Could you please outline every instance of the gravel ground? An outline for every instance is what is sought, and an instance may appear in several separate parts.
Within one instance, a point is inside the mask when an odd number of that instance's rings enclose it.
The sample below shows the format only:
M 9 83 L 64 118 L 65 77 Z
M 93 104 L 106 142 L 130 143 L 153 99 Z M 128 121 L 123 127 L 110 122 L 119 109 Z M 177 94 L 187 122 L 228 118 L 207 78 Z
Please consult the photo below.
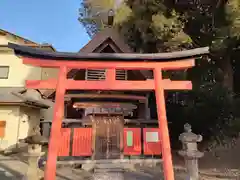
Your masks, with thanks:
M 240 170 L 229 170 L 229 169 L 224 171 L 222 170 L 213 169 L 210 169 L 206 170 L 200 170 L 200 180 L 240 180 Z M 141 171 L 152 175 L 155 177 L 159 177 L 163 176 L 163 172 L 161 167 L 149 168 L 151 167 L 142 167 L 144 168 L 139 167 L 137 170 L 138 172 L 142 172 Z M 175 166 L 175 180 L 186 180 L 187 178 L 186 170 L 183 167 Z
M 58 168 L 57 173 L 57 180 L 114 180 L 164 180 L 163 175 L 163 173 L 157 168 L 146 168 L 136 169 L 135 171 L 131 171 L 120 173 L 107 173 L 95 174 L 87 172 L 83 170 L 77 169 L 73 169 L 69 167 L 64 167 L 62 168 Z M 219 177 L 221 173 L 202 173 L 201 176 L 201 180 L 240 180 L 237 176 L 225 176 Z M 20 175 L 16 175 L 15 173 L 11 173 L 8 168 L 0 168 L 0 180 L 18 180 L 23 178 L 24 172 Z M 176 170 L 175 173 L 175 180 L 185 180 L 187 179 L 186 174 L 184 171 L 180 170 Z
M 116 175 L 116 174 L 108 174 L 107 178 L 111 175 L 113 177 L 107 179 L 102 177 L 102 174 L 100 179 L 98 174 L 93 175 L 93 174 L 80 169 L 74 169 L 70 167 L 62 167 L 57 169 L 57 180 L 112 180 L 110 179 L 118 180 L 122 180 L 124 177 L 124 180 L 164 180 L 163 176 L 163 172 L 161 166 L 152 167 L 148 167 L 144 166 L 145 167 L 136 166 L 135 169 L 130 170 L 121 174 Z M 0 155 L 0 180 L 21 180 L 26 172 L 27 168 L 27 164 L 13 157 L 8 157 Z M 211 169 L 201 170 L 200 174 L 201 176 L 201 180 L 240 180 L 240 170 L 229 169 L 225 170 Z M 187 179 L 185 171 L 182 166 L 176 166 L 175 169 L 175 180 L 185 180 Z M 41 171 L 42 176 L 44 171 Z

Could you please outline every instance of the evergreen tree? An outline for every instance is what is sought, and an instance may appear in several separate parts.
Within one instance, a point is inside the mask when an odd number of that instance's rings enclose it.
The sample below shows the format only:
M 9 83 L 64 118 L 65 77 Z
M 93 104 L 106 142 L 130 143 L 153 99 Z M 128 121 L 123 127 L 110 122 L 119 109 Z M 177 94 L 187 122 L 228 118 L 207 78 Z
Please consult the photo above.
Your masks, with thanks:
M 183 17 L 178 14 L 173 10 L 169 11 L 165 6 L 163 1 L 157 0 L 128 0 L 124 2 L 116 4 L 116 1 L 105 0 L 99 4 L 97 0 L 85 0 L 82 5 L 80 13 L 80 22 L 84 25 L 91 36 L 104 27 L 106 23 L 106 12 L 110 9 L 115 9 L 116 12 L 114 25 L 119 28 L 120 32 L 124 35 L 130 46 L 137 52 L 159 52 L 183 49 L 188 48 L 191 44 L 191 38 L 184 33 L 183 29 L 184 25 L 184 21 Z
M 194 46 L 209 46 L 211 49 L 211 55 L 208 60 L 210 65 L 213 64 L 218 73 L 222 75 L 221 81 L 225 87 L 232 91 L 233 89 L 233 70 L 232 63 L 238 52 L 240 29 L 239 25 L 240 19 L 240 0 L 230 0 L 226 1 L 220 0 L 202 0 L 198 1 L 192 0 L 186 1 L 180 0 L 178 1 L 173 1 L 172 3 L 168 3 L 168 8 L 174 8 L 178 12 L 184 15 L 187 21 L 185 28 L 185 32 L 192 38 Z M 212 73 L 209 74 L 212 76 Z

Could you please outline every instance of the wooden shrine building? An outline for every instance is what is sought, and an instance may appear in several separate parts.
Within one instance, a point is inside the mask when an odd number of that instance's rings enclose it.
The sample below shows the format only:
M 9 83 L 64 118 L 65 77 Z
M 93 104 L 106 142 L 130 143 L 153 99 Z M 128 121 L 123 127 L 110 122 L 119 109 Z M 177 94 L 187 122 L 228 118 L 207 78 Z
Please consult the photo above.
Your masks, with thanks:
M 179 52 L 150 54 L 133 54 L 130 49 L 112 29 L 107 29 L 97 34 L 79 53 L 70 53 L 48 52 L 14 44 L 9 44 L 9 47 L 13 49 L 17 55 L 21 56 L 24 64 L 35 66 L 59 68 L 59 74 L 57 79 L 41 80 L 30 80 L 26 82 L 26 87 L 34 89 L 53 89 L 52 97 L 55 101 L 54 113 L 54 117 L 52 121 L 51 134 L 49 143 L 48 156 L 45 172 L 45 180 L 55 180 L 57 157 L 62 156 L 89 157 L 94 161 L 109 159 L 114 160 L 122 160 L 124 156 L 141 155 L 162 155 L 165 180 L 174 180 L 171 152 L 166 114 L 164 90 L 189 90 L 193 87 L 190 81 L 172 81 L 169 79 L 163 79 L 162 74 L 162 70 L 177 70 L 190 68 L 194 66 L 194 57 L 208 53 L 208 48 L 201 48 Z M 148 93 L 155 90 L 158 115 L 158 120 L 151 120 L 149 115 L 148 102 Z M 141 123 L 147 124 L 152 123 L 159 124 L 154 128 L 140 128 Z M 74 126 L 70 127 L 69 124 L 75 122 Z

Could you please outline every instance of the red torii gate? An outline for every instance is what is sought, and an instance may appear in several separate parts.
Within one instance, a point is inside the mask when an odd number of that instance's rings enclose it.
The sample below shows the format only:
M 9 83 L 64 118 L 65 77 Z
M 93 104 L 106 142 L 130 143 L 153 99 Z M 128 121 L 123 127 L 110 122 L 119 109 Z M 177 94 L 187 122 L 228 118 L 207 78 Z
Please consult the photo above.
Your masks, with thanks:
M 55 105 L 54 110 L 54 115 L 52 123 L 51 134 L 49 143 L 48 156 L 46 166 L 44 180 L 56 180 L 56 164 L 61 135 L 60 133 L 63 115 L 64 115 L 64 97 L 66 90 L 72 89 L 85 90 L 139 90 L 137 91 L 155 90 L 161 141 L 162 145 L 163 165 L 165 180 L 174 180 L 174 176 L 170 144 L 168 127 L 165 104 L 164 90 L 188 90 L 192 89 L 192 85 L 191 81 L 172 81 L 168 79 L 162 79 L 162 70 L 177 70 L 190 68 L 194 66 L 194 58 L 192 57 L 208 53 L 208 47 L 179 52 L 150 54 L 98 54 L 100 53 L 83 54 L 47 52 L 24 46 L 13 44 L 9 44 L 10 48 L 14 49 L 15 53 L 23 57 L 23 63 L 34 66 L 45 67 L 59 68 L 59 72 L 58 79 L 40 80 L 26 80 L 26 88 L 39 89 L 56 89 Z M 72 69 L 106 69 L 106 80 L 102 81 L 90 81 L 80 80 L 76 81 L 71 79 L 67 79 L 67 73 Z M 116 80 L 115 77 L 116 69 L 135 70 L 154 70 L 154 80 L 138 81 L 128 81 Z M 180 59 L 181 61 L 160 62 L 156 60 L 168 60 Z M 104 62 L 98 60 L 108 60 Z

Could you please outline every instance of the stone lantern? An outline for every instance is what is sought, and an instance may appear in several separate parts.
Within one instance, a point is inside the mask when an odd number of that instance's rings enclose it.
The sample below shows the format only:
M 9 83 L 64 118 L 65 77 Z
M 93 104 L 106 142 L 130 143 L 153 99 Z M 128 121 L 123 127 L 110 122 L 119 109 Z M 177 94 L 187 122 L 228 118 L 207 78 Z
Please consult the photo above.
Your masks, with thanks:
M 40 178 L 38 163 L 39 160 L 42 155 L 44 155 L 44 152 L 42 152 L 42 145 L 46 144 L 47 142 L 47 140 L 43 137 L 41 136 L 39 127 L 38 127 L 34 129 L 34 132 L 35 134 L 24 139 L 20 140 L 20 142 L 27 143 L 28 145 L 28 151 L 26 154 L 26 155 L 28 158 L 28 167 L 27 172 L 24 178 L 24 180 L 39 180 Z
M 203 157 L 204 154 L 202 152 L 198 151 L 197 144 L 197 143 L 202 141 L 202 137 L 201 135 L 197 135 L 192 132 L 191 125 L 187 124 L 185 124 L 184 127 L 185 132 L 180 135 L 179 138 L 179 139 L 182 143 L 182 150 L 179 151 L 179 155 L 180 155 L 184 158 L 187 171 L 189 178 L 189 180 L 199 180 L 198 161 L 199 158 Z

